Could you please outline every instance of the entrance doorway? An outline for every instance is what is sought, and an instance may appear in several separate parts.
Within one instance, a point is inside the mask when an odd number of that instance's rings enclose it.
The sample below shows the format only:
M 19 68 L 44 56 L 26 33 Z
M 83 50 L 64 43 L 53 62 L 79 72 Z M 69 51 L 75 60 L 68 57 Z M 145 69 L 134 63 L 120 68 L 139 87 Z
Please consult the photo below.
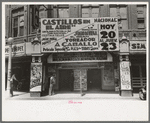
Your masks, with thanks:
M 88 91 L 100 91 L 101 89 L 101 70 L 99 69 L 89 69 L 87 72 L 87 80 L 88 84 L 87 82 L 88 86 Z
M 62 91 L 73 91 L 73 80 L 74 82 L 73 74 L 73 70 L 67 69 L 65 70 L 60 70 L 59 73 L 59 90 Z

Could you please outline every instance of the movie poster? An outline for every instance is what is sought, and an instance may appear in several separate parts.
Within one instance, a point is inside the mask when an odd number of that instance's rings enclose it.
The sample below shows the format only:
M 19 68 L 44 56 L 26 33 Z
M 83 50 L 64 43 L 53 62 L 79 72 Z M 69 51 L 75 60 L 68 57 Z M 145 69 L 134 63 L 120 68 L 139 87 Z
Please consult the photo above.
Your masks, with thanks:
M 129 61 L 122 61 L 120 64 L 120 73 L 121 87 L 122 90 L 131 90 L 132 89 L 131 84 L 130 70 L 130 65 Z
M 30 81 L 30 92 L 37 92 L 41 91 L 42 87 L 42 63 L 32 63 L 31 66 L 31 74 L 30 78 L 31 76 Z

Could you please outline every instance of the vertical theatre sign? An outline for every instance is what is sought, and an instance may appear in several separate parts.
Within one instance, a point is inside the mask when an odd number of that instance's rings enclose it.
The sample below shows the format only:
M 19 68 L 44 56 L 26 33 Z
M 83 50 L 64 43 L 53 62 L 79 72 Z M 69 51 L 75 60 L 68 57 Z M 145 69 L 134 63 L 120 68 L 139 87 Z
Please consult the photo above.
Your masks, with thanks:
M 42 88 L 42 63 L 31 63 L 31 72 L 30 87 L 30 92 L 40 92 Z
M 111 17 L 105 17 L 103 18 L 66 18 L 68 19 L 60 18 L 45 18 L 41 19 L 41 50 L 43 53 L 50 52 L 66 52 L 66 51 L 70 52 L 83 51 L 83 52 L 88 51 L 118 51 L 119 49 L 118 30 L 118 22 L 117 18 Z
M 130 69 L 129 65 L 130 67 L 129 63 L 130 65 L 129 61 L 124 61 L 120 62 L 120 75 L 121 79 L 120 77 L 121 83 L 121 90 L 131 90 L 132 89 L 131 86 L 131 80 L 130 73 Z

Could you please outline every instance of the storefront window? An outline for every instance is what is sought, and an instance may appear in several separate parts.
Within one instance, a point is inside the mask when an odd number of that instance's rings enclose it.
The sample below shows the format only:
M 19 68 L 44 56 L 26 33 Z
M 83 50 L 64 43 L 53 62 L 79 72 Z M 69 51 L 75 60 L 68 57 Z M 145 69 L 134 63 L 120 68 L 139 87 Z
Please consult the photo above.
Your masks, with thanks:
M 142 77 L 146 77 L 146 66 L 141 66 L 142 72 Z
M 132 77 L 140 77 L 140 70 L 139 66 L 132 66 Z

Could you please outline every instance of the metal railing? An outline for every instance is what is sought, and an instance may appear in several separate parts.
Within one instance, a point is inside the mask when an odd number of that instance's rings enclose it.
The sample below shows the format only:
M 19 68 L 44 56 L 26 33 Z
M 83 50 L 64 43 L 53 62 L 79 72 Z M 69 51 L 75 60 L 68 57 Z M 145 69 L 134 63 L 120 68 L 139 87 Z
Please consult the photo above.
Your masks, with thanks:
M 145 84 L 146 86 L 146 77 L 134 77 L 133 76 L 132 81 L 133 88 L 140 88 L 144 86 Z

